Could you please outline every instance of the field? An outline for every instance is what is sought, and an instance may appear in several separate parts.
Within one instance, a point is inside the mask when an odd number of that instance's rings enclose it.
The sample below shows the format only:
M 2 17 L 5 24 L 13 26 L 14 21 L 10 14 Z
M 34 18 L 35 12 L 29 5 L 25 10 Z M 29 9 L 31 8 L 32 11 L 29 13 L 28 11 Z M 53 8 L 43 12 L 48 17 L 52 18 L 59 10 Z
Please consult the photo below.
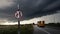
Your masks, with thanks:
M 0 34 L 17 34 L 18 30 L 18 26 L 16 25 L 0 25 Z M 21 29 L 20 28 L 21 34 L 33 34 L 33 25 L 31 24 L 27 24 L 25 25 L 21 25 L 20 27 Z

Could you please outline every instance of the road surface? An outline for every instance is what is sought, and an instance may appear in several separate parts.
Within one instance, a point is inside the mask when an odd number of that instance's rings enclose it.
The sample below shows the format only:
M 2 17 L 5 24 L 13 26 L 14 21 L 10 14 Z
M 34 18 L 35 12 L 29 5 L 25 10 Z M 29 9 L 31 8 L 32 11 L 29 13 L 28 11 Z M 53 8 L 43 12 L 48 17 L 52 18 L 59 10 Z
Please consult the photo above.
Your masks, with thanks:
M 43 28 L 41 27 L 36 26 L 38 25 L 33 25 L 34 29 L 34 30 L 33 34 L 60 34 L 60 30 L 51 28 L 50 26 L 50 28 L 48 27 Z

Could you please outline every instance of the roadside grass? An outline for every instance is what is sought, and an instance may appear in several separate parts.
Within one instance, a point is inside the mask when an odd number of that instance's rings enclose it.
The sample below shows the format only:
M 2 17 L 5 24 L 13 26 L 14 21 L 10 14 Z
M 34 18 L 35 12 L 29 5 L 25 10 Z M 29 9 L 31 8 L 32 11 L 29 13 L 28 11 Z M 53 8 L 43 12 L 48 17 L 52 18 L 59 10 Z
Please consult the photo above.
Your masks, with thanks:
M 16 25 L 0 25 L 0 34 L 17 34 L 18 30 L 18 26 Z M 21 30 L 20 28 L 21 31 L 21 34 L 33 34 L 33 25 L 31 24 L 25 24 L 27 25 L 22 25 L 20 26 Z

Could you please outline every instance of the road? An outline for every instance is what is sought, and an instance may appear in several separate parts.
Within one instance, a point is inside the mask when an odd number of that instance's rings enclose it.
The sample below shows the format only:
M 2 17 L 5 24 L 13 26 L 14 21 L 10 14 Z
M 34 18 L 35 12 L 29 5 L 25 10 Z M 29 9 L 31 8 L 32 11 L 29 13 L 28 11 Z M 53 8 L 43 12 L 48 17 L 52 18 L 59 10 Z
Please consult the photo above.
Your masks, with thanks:
M 36 26 L 38 25 L 33 25 L 34 29 L 34 30 L 33 34 L 60 34 L 60 30 L 51 28 L 50 26 L 50 28 L 48 27 L 43 28 L 41 27 Z

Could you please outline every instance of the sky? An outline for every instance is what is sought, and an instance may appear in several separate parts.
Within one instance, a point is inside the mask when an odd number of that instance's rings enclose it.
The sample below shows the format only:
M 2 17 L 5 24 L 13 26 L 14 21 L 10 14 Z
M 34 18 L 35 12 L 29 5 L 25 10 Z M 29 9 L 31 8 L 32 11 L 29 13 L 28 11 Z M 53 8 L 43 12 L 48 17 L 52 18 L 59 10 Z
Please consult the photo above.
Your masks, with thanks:
M 7 24 L 7 25 L 12 24 L 10 25 L 15 24 L 17 24 L 17 20 L 14 15 L 14 14 L 17 10 L 17 6 L 19 2 L 19 4 L 20 8 L 19 6 L 20 10 L 21 12 L 22 10 L 23 16 L 21 20 L 21 24 L 26 24 L 33 23 L 37 23 L 39 21 L 43 21 L 43 20 L 47 23 L 56 22 L 54 23 L 59 22 L 60 22 L 60 0 L 0 0 L 0 25 Z

